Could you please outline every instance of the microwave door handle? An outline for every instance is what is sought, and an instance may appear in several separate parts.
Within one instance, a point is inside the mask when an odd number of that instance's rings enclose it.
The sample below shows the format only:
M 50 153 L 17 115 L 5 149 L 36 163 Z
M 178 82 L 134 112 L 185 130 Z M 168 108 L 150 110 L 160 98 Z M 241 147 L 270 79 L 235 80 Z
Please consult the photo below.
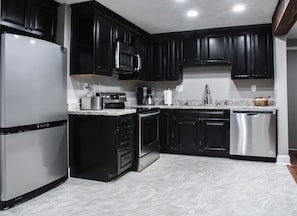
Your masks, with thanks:
M 134 69 L 137 71 L 139 71 L 140 70 L 142 65 L 141 64 L 141 58 L 139 54 L 134 55 L 137 57 L 138 64 L 137 68 Z

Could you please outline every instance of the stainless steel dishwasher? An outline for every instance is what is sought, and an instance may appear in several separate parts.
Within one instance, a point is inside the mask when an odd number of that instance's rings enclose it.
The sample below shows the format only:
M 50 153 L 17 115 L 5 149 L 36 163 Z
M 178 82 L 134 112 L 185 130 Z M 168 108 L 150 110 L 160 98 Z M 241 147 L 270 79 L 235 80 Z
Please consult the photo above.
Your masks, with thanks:
M 248 156 L 257 157 L 272 158 L 276 158 L 276 111 L 248 111 L 232 110 L 230 114 L 230 156 L 234 155 L 237 156 Z

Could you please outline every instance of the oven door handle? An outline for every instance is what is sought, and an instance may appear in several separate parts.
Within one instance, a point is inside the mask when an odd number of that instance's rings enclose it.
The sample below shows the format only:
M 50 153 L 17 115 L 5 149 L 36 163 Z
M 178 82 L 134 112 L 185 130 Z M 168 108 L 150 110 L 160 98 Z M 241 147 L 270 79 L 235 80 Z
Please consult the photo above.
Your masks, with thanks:
M 141 118 L 146 117 L 148 117 L 160 114 L 160 111 L 158 111 L 156 112 L 144 114 L 139 113 L 139 117 Z

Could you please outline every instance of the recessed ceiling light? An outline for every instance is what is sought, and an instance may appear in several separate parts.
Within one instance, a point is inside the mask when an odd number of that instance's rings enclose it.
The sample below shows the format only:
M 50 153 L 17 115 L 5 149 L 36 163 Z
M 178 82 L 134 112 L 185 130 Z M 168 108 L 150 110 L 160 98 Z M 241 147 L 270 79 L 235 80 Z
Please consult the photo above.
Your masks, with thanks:
M 245 6 L 243 5 L 237 5 L 233 7 L 233 11 L 236 12 L 240 12 L 245 10 Z
M 188 0 L 175 0 L 178 2 L 186 2 Z
M 192 17 L 194 17 L 198 15 L 198 12 L 195 10 L 191 10 L 187 12 L 187 16 Z

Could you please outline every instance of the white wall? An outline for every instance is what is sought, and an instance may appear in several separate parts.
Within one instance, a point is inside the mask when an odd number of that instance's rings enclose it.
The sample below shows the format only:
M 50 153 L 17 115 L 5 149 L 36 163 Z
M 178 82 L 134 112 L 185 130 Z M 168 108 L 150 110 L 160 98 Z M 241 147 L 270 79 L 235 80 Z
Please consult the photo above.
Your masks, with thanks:
M 288 83 L 288 114 L 289 134 L 289 148 L 292 149 L 297 149 L 297 111 L 296 113 L 297 107 L 296 87 L 297 79 L 297 50 L 287 51 L 287 63 Z
M 179 82 L 178 81 L 156 82 L 149 82 L 150 85 L 154 86 L 156 90 L 155 97 L 163 99 L 163 90 L 169 88 L 173 90 L 173 99 L 180 100 L 186 99 L 193 100 L 203 100 L 204 89 L 206 84 L 210 87 L 211 95 L 213 100 L 224 100 L 228 99 L 234 100 L 247 99 L 251 99 L 258 96 L 269 96 L 274 99 L 274 80 L 231 80 L 231 66 L 212 66 L 206 67 L 196 67 L 184 68 L 184 73 L 183 80 Z M 183 92 L 176 92 L 176 88 L 177 84 L 183 86 Z M 256 91 L 252 91 L 251 88 L 252 85 L 256 87 Z
M 278 125 L 278 147 L 277 164 L 290 164 L 290 158 L 288 154 L 288 149 L 289 145 L 288 138 L 288 105 L 287 82 L 287 53 L 286 40 L 286 36 L 280 36 L 278 37 L 274 37 L 274 59 L 275 67 L 274 65 L 275 70 L 274 75 L 275 73 L 275 98 L 277 102 L 278 106 L 278 119 L 277 117 Z

